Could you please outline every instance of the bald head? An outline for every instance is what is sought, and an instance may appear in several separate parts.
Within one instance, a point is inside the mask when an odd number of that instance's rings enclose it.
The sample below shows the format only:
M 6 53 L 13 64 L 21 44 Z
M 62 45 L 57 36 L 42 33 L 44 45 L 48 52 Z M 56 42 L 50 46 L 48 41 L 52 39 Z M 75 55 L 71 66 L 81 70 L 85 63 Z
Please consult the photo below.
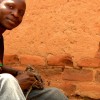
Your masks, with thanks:
M 0 0 L 0 23 L 3 27 L 4 25 L 4 28 L 8 29 L 12 29 L 16 27 L 22 22 L 22 18 L 23 18 L 25 12 L 26 6 L 25 0 Z

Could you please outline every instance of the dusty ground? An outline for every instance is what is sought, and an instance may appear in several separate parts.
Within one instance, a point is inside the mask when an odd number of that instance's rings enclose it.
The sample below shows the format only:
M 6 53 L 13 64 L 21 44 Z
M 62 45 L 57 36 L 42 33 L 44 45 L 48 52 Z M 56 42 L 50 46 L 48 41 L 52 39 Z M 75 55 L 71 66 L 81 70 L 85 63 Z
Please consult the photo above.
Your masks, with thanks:
M 46 56 L 49 54 L 61 54 L 70 53 L 73 57 L 76 61 L 77 60 L 83 57 L 94 57 L 96 52 L 98 48 L 98 45 L 100 41 L 100 0 L 90 0 L 92 1 L 86 0 L 26 0 L 27 4 L 27 8 L 26 13 L 24 17 L 24 19 L 21 25 L 17 28 L 12 31 L 13 32 L 8 31 L 4 34 L 5 40 L 5 53 L 8 54 L 19 54 L 17 55 L 24 54 L 33 55 Z

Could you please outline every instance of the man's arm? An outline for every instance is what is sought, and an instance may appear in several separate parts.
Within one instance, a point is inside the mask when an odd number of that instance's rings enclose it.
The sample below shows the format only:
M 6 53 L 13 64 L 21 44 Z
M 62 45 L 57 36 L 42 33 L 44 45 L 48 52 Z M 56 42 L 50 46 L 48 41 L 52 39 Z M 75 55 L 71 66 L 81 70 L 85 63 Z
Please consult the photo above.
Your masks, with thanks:
M 29 89 L 29 87 L 33 84 L 34 80 L 34 76 L 33 73 L 30 72 L 29 74 L 29 72 L 21 73 L 17 75 L 17 73 L 20 71 L 17 71 L 7 66 L 7 67 L 3 65 L 4 66 L 0 67 L 2 70 L 2 72 L 0 70 L 0 73 L 8 73 L 13 74 L 11 75 L 16 76 L 17 81 L 18 79 L 19 84 L 23 90 L 28 89 Z M 4 48 L 4 42 L 3 37 L 4 36 L 0 37 L 0 64 L 3 64 Z
M 4 50 L 4 40 L 2 35 L 0 38 L 0 68 L 2 69 L 2 73 L 9 73 L 13 75 L 14 76 L 16 76 L 18 72 L 18 71 L 9 67 L 4 66 L 3 63 Z M 2 65 L 3 65 L 3 66 L 2 67 Z
M 3 60 L 4 50 L 4 40 L 2 35 L 0 38 L 0 64 L 3 64 Z

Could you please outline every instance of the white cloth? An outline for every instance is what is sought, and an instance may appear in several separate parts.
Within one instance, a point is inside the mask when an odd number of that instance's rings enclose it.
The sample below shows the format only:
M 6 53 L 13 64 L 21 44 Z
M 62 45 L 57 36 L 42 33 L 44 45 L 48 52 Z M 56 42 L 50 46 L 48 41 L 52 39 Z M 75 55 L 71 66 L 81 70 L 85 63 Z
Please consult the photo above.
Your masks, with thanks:
M 12 75 L 8 74 L 4 73 L 6 74 L 0 74 L 0 100 L 26 100 L 24 95 L 18 83 L 18 82 Z

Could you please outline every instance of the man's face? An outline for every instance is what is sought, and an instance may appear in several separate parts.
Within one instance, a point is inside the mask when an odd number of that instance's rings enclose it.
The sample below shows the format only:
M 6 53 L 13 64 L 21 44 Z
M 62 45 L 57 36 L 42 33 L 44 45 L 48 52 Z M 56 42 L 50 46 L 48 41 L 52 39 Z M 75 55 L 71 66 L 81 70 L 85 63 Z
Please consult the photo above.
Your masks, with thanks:
M 11 30 L 12 29 L 16 27 L 21 23 L 24 13 L 25 13 L 26 5 L 24 0 L 0 0 L 0 24 L 7 29 Z

